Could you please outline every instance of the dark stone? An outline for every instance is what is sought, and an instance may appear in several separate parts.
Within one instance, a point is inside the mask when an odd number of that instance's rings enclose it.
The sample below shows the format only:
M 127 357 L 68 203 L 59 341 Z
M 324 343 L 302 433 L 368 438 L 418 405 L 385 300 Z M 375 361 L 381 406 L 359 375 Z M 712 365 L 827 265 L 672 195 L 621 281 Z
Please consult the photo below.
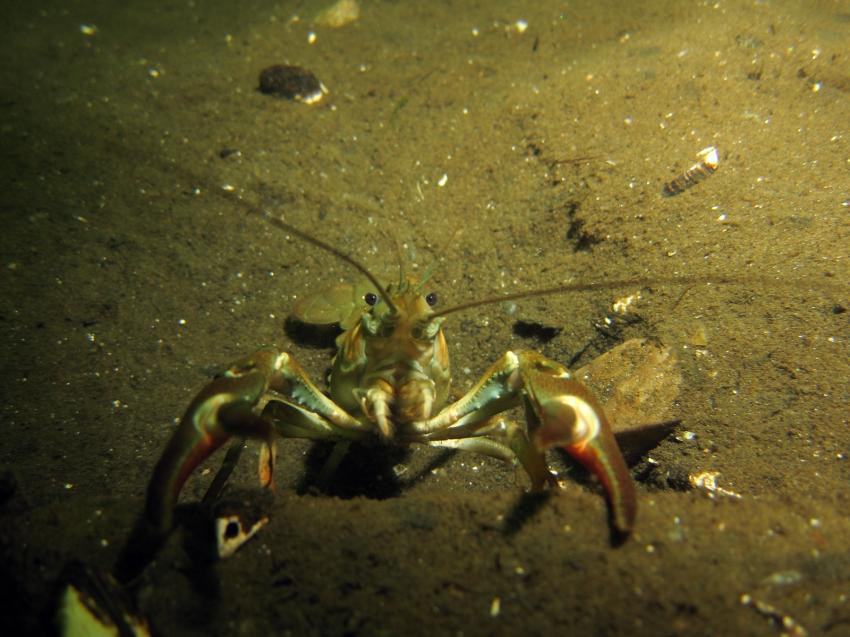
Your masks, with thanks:
M 311 103 L 319 100 L 323 93 L 323 88 L 321 83 L 311 71 L 296 66 L 286 65 L 273 65 L 262 70 L 259 79 L 259 90 L 263 93 L 282 98 Z

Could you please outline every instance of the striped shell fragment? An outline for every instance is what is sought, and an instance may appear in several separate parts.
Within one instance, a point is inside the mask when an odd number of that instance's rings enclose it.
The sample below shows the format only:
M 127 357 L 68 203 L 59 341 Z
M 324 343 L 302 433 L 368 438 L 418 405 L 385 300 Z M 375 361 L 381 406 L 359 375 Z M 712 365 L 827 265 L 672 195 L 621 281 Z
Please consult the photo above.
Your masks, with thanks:
M 719 155 L 717 149 L 712 145 L 701 150 L 697 155 L 698 161 L 685 171 L 664 185 L 663 192 L 664 196 L 671 197 L 682 193 L 703 181 L 713 174 L 717 169 L 719 165 Z

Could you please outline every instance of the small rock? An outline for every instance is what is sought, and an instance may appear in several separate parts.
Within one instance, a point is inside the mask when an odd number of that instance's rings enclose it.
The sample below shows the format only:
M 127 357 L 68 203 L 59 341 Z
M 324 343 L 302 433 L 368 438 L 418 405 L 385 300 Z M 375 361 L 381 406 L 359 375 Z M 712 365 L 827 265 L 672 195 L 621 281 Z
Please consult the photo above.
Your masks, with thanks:
M 308 104 L 314 104 L 321 100 L 324 94 L 328 92 L 326 87 L 321 83 L 311 71 L 297 66 L 287 65 L 273 65 L 262 70 L 259 79 L 259 89 L 262 93 L 272 95 L 276 97 L 290 99 Z
M 337 2 L 320 12 L 316 17 L 315 21 L 317 25 L 335 28 L 339 28 L 357 20 L 360 14 L 360 9 L 356 0 L 338 0 Z

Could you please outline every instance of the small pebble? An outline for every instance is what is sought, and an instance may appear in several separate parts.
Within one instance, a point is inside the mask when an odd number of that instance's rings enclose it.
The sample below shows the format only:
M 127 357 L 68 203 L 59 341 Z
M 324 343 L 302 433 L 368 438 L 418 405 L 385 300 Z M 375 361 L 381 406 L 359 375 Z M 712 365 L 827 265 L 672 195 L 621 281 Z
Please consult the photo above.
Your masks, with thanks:
M 262 93 L 271 95 L 276 97 L 290 99 L 310 104 L 320 101 L 327 90 L 311 71 L 296 66 L 286 65 L 273 65 L 262 70 L 259 79 L 259 89 Z

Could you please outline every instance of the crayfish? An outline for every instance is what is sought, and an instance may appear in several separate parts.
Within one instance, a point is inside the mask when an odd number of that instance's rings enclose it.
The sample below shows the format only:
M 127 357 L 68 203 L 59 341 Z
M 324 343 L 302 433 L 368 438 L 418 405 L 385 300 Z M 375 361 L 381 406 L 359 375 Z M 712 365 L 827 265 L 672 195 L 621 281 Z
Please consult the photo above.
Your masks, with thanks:
M 352 441 L 402 446 L 416 444 L 462 449 L 522 465 L 534 491 L 555 483 L 547 465 L 546 450 L 560 447 L 598 478 L 606 493 L 613 533 L 624 540 L 633 528 L 637 509 L 636 488 L 602 405 L 566 367 L 534 351 L 506 351 L 460 399 L 450 401 L 451 371 L 443 324 L 449 314 L 490 303 L 581 290 L 605 289 L 665 282 L 681 283 L 681 279 L 643 279 L 571 284 L 511 294 L 438 310 L 436 293 L 429 288 L 427 275 L 420 280 L 401 274 L 397 282 L 385 287 L 357 260 L 281 219 L 264 215 L 271 224 L 342 259 L 366 277 L 366 287 L 337 286 L 320 299 L 297 304 L 293 314 L 302 322 L 341 325 L 326 394 L 315 384 L 290 354 L 275 347 L 265 347 L 231 365 L 204 387 L 192 401 L 154 469 L 141 522 L 148 542 L 160 543 L 174 526 L 174 510 L 183 485 L 196 468 L 230 439 L 258 439 L 263 443 L 260 476 L 265 487 L 272 484 L 275 438 L 297 438 L 336 443 L 331 456 L 337 463 Z M 524 424 L 500 418 L 500 414 L 515 407 L 524 408 Z

